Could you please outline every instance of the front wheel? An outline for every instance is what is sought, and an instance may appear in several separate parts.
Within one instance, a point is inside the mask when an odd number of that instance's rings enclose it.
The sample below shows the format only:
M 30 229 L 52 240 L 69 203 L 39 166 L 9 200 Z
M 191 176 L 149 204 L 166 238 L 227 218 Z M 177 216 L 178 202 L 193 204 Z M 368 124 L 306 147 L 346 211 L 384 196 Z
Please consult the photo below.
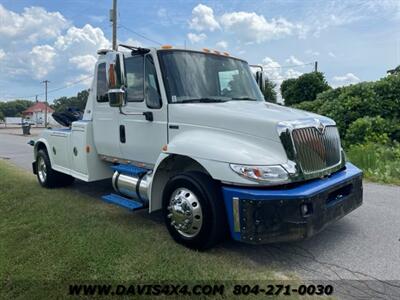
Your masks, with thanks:
M 167 228 L 174 240 L 192 249 L 203 250 L 210 248 L 222 240 L 226 232 L 226 215 L 220 189 L 214 180 L 204 173 L 191 171 L 180 174 L 175 176 L 168 181 L 163 193 L 163 212 Z

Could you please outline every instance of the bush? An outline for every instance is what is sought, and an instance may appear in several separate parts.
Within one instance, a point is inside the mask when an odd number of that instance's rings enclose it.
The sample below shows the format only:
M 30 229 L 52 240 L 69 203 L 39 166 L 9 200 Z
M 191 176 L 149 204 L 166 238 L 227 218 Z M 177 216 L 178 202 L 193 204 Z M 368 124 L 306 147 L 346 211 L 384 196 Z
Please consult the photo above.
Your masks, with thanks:
M 346 132 L 345 141 L 350 145 L 357 144 L 370 143 L 368 142 L 376 143 L 385 144 L 389 143 L 391 135 L 396 131 L 397 127 L 394 123 L 383 118 L 379 116 L 377 117 L 366 117 L 360 118 L 353 122 L 349 127 Z
M 314 102 L 305 102 L 295 105 L 296 108 L 303 109 L 327 116 L 335 120 L 342 136 L 347 144 L 354 142 L 366 142 L 362 137 L 357 137 L 357 131 L 361 130 L 366 130 L 366 126 L 370 126 L 370 131 L 375 131 L 374 126 L 384 123 L 389 124 L 390 130 L 380 131 L 387 134 L 390 140 L 400 140 L 400 125 L 397 124 L 400 119 L 400 75 L 391 75 L 374 82 L 365 82 L 357 84 L 326 91 L 319 94 Z M 365 117 L 369 117 L 374 118 L 360 121 L 353 125 L 354 122 Z M 380 140 L 379 135 L 373 138 L 371 133 L 369 138 Z M 349 134 L 347 132 L 352 125 L 352 128 Z M 351 141 L 346 141 L 348 137 Z M 381 121 L 382 118 L 387 121 Z M 377 128 L 378 132 L 381 129 Z

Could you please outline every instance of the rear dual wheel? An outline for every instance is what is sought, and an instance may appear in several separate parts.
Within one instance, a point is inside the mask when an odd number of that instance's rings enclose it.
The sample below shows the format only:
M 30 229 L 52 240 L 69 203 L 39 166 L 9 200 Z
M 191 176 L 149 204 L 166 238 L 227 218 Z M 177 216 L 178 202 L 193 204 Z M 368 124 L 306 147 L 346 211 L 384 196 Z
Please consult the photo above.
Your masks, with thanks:
M 164 190 L 163 197 L 163 213 L 168 231 L 175 241 L 192 249 L 203 250 L 210 248 L 222 240 L 226 234 L 226 215 L 220 189 L 217 183 L 209 176 L 200 172 L 191 171 L 178 174 L 169 180 Z

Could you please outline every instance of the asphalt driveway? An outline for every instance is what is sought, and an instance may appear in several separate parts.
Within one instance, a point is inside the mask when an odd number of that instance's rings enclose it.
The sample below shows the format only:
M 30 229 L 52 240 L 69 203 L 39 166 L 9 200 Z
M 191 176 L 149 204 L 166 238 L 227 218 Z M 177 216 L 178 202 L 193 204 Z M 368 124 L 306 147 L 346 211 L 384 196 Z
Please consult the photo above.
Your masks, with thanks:
M 341 298 L 363 298 L 400 299 L 400 187 L 364 182 L 364 204 L 354 212 L 332 225 L 319 234 L 310 239 L 305 241 L 256 246 L 252 246 L 234 242 L 227 242 L 220 246 L 225 251 L 237 252 L 247 261 L 251 264 L 260 264 L 274 267 L 284 273 L 293 272 L 305 280 L 329 282 L 338 284 L 342 287 L 340 292 Z M 32 147 L 26 144 L 33 137 L 25 137 L 9 133 L 3 129 L 0 133 L 0 159 L 7 159 L 18 166 L 30 171 L 32 156 Z M 95 195 L 100 194 L 112 187 L 109 183 L 91 184 L 78 183 L 77 187 L 83 192 Z

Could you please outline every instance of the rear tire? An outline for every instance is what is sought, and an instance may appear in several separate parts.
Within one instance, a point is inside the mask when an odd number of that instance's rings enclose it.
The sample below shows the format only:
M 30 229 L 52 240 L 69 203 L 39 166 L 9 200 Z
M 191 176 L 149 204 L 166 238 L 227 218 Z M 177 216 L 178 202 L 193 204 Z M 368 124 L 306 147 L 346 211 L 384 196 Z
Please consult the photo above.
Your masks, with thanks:
M 170 179 L 166 185 L 163 194 L 163 213 L 168 231 L 175 241 L 187 247 L 198 250 L 205 250 L 210 248 L 222 241 L 226 234 L 227 225 L 226 214 L 220 188 L 216 182 L 209 176 L 203 173 L 194 171 L 179 174 Z
M 66 186 L 70 185 L 74 182 L 75 178 L 69 175 L 64 174 L 59 172 L 52 169 L 50 160 L 47 151 L 42 149 L 38 151 L 36 158 L 36 164 L 37 172 L 36 172 L 38 180 L 41 186 L 47 188 L 52 188 Z

